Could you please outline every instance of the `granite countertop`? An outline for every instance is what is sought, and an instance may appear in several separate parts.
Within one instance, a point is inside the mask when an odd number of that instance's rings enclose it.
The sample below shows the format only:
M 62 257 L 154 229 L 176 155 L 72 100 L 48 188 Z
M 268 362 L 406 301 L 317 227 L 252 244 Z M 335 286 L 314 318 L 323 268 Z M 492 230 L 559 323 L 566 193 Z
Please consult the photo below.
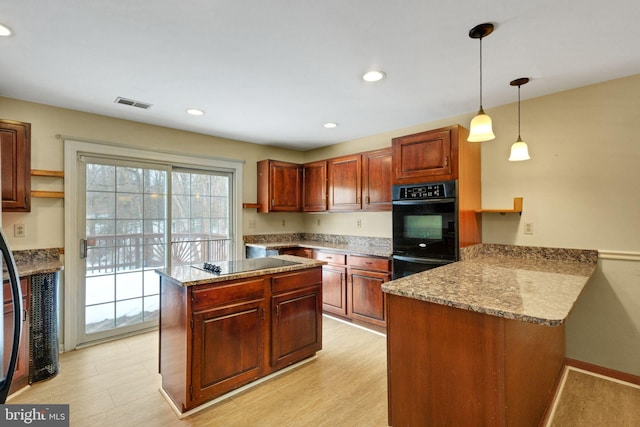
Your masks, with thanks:
M 392 250 L 391 246 L 355 244 L 349 243 L 340 243 L 323 241 L 307 240 L 298 240 L 300 241 L 278 242 L 245 243 L 246 246 L 256 247 L 266 249 L 279 249 L 296 247 L 316 249 L 326 249 L 345 253 L 365 255 L 385 257 L 392 257 Z
M 461 255 L 463 260 L 434 269 L 395 280 L 383 284 L 382 289 L 387 293 L 496 316 L 550 326 L 558 326 L 564 323 L 582 290 L 596 269 L 597 261 L 597 251 L 590 251 L 493 245 L 476 245 L 467 256 Z
M 306 269 L 323 266 L 327 262 L 289 255 L 279 255 L 267 258 L 270 258 L 294 262 L 297 264 L 264 269 L 247 271 L 238 273 L 225 274 L 221 275 L 202 270 L 189 265 L 185 266 L 178 266 L 167 269 L 158 269 L 154 271 L 159 274 L 179 282 L 184 286 L 191 286 L 210 283 L 227 281 L 236 279 L 252 277 L 268 274 L 272 274 Z M 243 260 L 250 263 L 253 260 Z
M 14 251 L 13 253 L 19 277 L 24 277 L 39 274 L 53 273 L 57 271 L 63 270 L 63 263 L 60 258 L 60 249 L 36 249 L 34 250 L 28 250 Z M 3 281 L 8 279 L 7 273 L 3 270 Z

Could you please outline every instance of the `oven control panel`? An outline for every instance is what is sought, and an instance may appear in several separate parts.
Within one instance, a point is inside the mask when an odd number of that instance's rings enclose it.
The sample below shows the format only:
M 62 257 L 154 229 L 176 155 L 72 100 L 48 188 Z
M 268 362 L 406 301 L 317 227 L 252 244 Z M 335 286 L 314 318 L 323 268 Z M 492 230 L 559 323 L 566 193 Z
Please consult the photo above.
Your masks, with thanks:
M 393 200 L 403 201 L 414 200 L 419 200 L 438 199 L 455 197 L 455 181 L 449 181 L 445 182 L 394 186 L 393 191 Z

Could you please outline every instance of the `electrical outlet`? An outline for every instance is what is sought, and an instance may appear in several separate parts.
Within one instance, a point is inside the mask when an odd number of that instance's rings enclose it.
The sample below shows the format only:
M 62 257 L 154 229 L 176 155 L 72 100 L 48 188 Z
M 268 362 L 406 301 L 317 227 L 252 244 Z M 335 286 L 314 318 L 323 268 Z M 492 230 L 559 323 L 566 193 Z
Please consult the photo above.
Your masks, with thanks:
M 362 224 L 361 219 L 357 219 L 357 228 L 361 228 Z
M 282 223 L 282 227 L 286 227 L 286 222 L 283 218 Z
M 256 227 L 256 220 L 254 219 L 250 219 L 249 222 L 249 226 L 248 224 L 249 229 L 255 229 Z
M 23 224 L 14 224 L 14 237 L 25 237 L 26 235 L 26 226 Z
M 319 228 L 321 223 L 320 220 L 321 219 L 318 219 L 316 220 L 316 224 Z
M 531 222 L 525 222 L 524 225 L 524 234 L 533 235 L 533 223 Z

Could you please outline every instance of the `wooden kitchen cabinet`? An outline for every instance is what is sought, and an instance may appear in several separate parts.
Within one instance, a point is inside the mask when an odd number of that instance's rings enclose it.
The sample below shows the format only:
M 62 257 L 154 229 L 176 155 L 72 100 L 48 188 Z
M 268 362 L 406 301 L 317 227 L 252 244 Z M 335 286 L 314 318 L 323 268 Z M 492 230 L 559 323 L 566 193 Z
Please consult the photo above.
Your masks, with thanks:
M 272 160 L 266 160 L 258 161 L 257 165 L 258 185 L 257 194 L 258 212 L 262 213 L 273 212 L 296 212 L 301 211 L 301 179 L 302 173 L 301 165 L 292 163 Z
M 460 166 L 459 161 L 462 157 L 465 161 L 477 162 L 479 167 L 479 156 L 480 144 L 467 142 L 468 130 L 458 125 L 447 127 L 414 134 L 395 138 L 392 140 L 394 184 L 407 184 L 451 180 L 458 179 Z
M 330 252 L 319 250 L 314 250 L 314 259 L 326 261 L 327 265 L 322 266 L 322 308 L 324 311 L 346 317 L 348 312 L 347 309 L 347 291 L 346 282 L 347 278 L 346 263 L 346 255 L 344 254 Z
M 29 278 L 20 278 L 20 284 L 23 298 L 22 301 L 23 308 L 21 337 L 16 367 L 9 392 L 10 394 L 28 385 L 29 381 L 29 315 L 28 311 L 29 303 Z M 13 335 L 14 310 L 13 308 L 11 290 L 8 282 L 3 282 L 3 317 L 4 356 L 4 367 L 8 366 L 10 349 Z
M 327 161 L 322 160 L 309 163 L 303 165 L 303 176 L 302 180 L 303 184 L 302 195 L 302 210 L 305 212 L 323 212 L 327 211 Z
M 2 195 L 2 211 L 7 212 L 30 212 L 31 208 L 31 158 L 30 143 L 31 127 L 30 123 L 8 120 L 0 120 L 0 151 Z
M 354 255 L 349 255 L 348 286 L 348 314 L 351 319 L 357 320 L 373 324 L 382 327 L 386 327 L 386 306 L 385 302 L 386 294 L 381 290 L 382 284 L 390 280 L 391 276 L 390 272 L 391 266 L 388 258 L 373 257 Z
M 328 195 L 329 211 L 356 211 L 362 209 L 362 154 L 351 155 L 334 158 L 328 160 Z
M 271 366 L 275 369 L 280 369 L 298 361 L 311 356 L 322 348 L 322 324 L 321 320 L 322 306 L 322 275 L 319 269 L 309 271 L 278 275 L 272 279 L 271 317 L 272 337 L 272 343 Z
M 366 211 L 390 211 L 392 204 L 392 152 L 391 147 L 363 153 L 362 191 L 363 199 L 362 208 Z
M 317 266 L 302 270 L 187 286 L 161 274 L 160 321 L 160 350 L 159 363 L 163 390 L 182 413 L 276 371 L 311 356 L 322 348 L 321 267 Z

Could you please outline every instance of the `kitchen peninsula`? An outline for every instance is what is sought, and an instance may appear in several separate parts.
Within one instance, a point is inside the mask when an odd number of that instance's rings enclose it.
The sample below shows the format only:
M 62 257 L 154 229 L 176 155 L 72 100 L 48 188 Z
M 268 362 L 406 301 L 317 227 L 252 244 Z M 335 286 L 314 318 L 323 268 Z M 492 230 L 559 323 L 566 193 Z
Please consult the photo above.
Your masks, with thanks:
M 565 355 L 565 322 L 576 300 L 596 268 L 597 251 L 493 245 L 484 244 L 461 249 L 461 261 L 383 284 L 383 291 L 387 293 L 388 311 L 387 327 L 389 416 L 389 425 L 504 425 L 533 426 L 538 425 L 550 400 L 564 363 Z
M 162 378 L 162 392 L 180 416 L 234 390 L 310 357 L 322 348 L 322 261 L 287 255 L 216 263 L 217 265 L 180 266 L 156 271 L 160 276 L 161 285 L 160 296 L 159 365 Z

